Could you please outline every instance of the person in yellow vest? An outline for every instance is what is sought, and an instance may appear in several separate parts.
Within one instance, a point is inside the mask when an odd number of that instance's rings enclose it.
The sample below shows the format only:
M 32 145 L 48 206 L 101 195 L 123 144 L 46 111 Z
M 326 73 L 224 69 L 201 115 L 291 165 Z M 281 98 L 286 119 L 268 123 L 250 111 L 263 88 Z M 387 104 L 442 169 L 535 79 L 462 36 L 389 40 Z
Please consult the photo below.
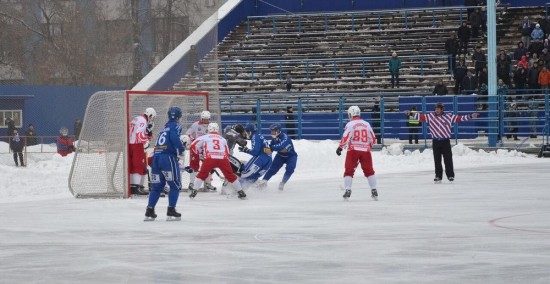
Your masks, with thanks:
M 414 138 L 415 144 L 418 144 L 418 134 L 420 127 L 420 121 L 414 118 L 414 114 L 418 112 L 416 106 L 413 106 L 408 116 L 407 127 L 408 125 L 408 131 L 409 135 L 408 136 L 409 140 L 409 144 L 413 144 L 412 142 Z

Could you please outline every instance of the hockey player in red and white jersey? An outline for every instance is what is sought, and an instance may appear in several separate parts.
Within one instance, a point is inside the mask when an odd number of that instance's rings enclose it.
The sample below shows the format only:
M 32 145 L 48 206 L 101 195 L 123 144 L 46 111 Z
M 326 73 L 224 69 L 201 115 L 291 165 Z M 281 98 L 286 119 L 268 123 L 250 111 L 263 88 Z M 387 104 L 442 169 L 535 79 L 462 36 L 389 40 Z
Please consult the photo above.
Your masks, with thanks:
M 191 145 L 191 153 L 195 152 L 196 154 L 203 153 L 204 159 L 194 181 L 193 188 L 189 197 L 193 198 L 197 195 L 197 190 L 208 177 L 211 171 L 215 168 L 219 168 L 227 180 L 236 191 L 239 199 L 246 199 L 246 195 L 244 192 L 236 174 L 234 173 L 229 160 L 229 150 L 226 139 L 223 138 L 219 133 L 219 127 L 217 123 L 213 122 L 208 124 L 208 134 L 198 137 Z
M 148 194 L 143 185 L 147 171 L 146 155 L 144 149 L 148 148 L 149 145 L 152 138 L 152 130 L 154 126 L 154 119 L 156 116 L 156 111 L 152 108 L 146 108 L 144 114 L 137 116 L 131 121 L 130 126 L 129 152 L 129 160 L 130 186 L 131 194 L 144 195 Z
M 344 187 L 346 191 L 343 197 L 347 200 L 351 195 L 352 180 L 356 169 L 360 163 L 364 174 L 367 178 L 371 191 L 371 197 L 377 201 L 378 195 L 376 188 L 376 179 L 372 161 L 371 148 L 376 142 L 376 137 L 370 124 L 364 120 L 360 118 L 360 110 L 358 106 L 351 106 L 348 110 L 348 116 L 350 120 L 345 127 L 343 136 L 335 153 L 340 156 L 344 148 L 347 148 L 344 177 Z
M 206 110 L 201 113 L 199 121 L 194 122 L 186 132 L 186 135 L 188 135 L 192 143 L 198 138 L 208 133 L 208 126 L 210 122 L 211 114 L 209 111 Z M 193 185 L 196 175 L 199 170 L 200 165 L 201 157 L 199 152 L 195 153 L 192 150 L 190 153 L 190 158 L 189 167 L 194 171 L 190 175 L 190 183 L 188 189 L 191 190 L 193 189 Z M 215 191 L 216 189 L 211 183 L 211 175 L 205 180 L 205 191 Z

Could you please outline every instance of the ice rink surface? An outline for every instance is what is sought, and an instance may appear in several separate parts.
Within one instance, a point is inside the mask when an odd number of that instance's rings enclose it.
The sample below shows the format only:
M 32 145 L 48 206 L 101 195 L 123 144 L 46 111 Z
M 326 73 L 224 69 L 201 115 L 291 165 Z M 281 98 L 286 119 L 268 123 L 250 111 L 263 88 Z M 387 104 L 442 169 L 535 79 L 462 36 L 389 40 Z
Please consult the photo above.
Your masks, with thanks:
M 248 190 L 248 200 L 229 199 L 215 193 L 200 193 L 194 201 L 182 194 L 177 208 L 182 214 L 182 222 L 165 222 L 167 200 L 162 198 L 157 207 L 158 219 L 153 222 L 142 222 L 147 200 L 79 200 L 69 196 L 50 199 L 0 203 L 0 283 L 485 283 L 550 283 L 550 222 L 549 163 L 534 158 L 533 162 L 457 169 L 455 183 L 433 184 L 433 170 L 422 169 L 400 173 L 378 173 L 379 201 L 372 201 L 366 178 L 356 176 L 350 201 L 344 202 L 342 197 L 340 173 L 312 178 L 296 178 L 290 181 L 282 194 L 276 189 L 279 179 L 274 179 L 265 191 Z

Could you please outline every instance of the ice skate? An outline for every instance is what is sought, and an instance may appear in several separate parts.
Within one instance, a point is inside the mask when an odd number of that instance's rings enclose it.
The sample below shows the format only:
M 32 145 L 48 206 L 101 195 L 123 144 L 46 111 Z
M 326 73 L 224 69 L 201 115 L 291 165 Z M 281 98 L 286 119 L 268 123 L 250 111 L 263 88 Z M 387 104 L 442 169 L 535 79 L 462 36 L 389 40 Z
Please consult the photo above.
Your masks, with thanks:
M 371 197 L 374 199 L 372 200 L 378 201 L 378 194 L 376 189 L 372 189 L 371 192 Z
M 195 198 L 197 194 L 197 190 L 192 189 L 190 190 L 191 192 L 189 196 L 189 198 L 193 199 Z
M 145 217 L 144 221 L 154 221 L 157 216 L 157 215 L 154 210 L 154 208 L 151 208 L 147 207 L 145 215 Z
M 181 214 L 176 211 L 175 208 L 176 207 L 168 207 L 167 210 L 167 217 L 166 221 L 180 221 L 181 219 Z
M 434 179 L 434 183 L 437 184 L 441 184 L 442 183 L 442 179 L 437 177 L 435 178 Z
M 280 182 L 279 187 L 278 185 L 278 190 L 281 191 L 283 191 L 284 190 L 285 182 Z
M 346 191 L 343 196 L 344 200 L 348 200 L 350 198 L 351 194 L 351 190 L 350 189 L 346 190 Z
M 448 177 L 448 180 L 452 183 L 454 181 L 454 177 Z
M 204 186 L 204 192 L 216 191 L 218 189 L 215 187 L 210 183 L 205 183 Z
M 262 190 L 266 188 L 267 186 L 267 181 L 262 179 L 263 180 L 258 180 L 255 184 L 256 187 L 260 190 Z
M 238 196 L 238 198 L 242 200 L 246 200 L 247 198 L 245 192 L 242 190 L 241 190 L 237 192 Z

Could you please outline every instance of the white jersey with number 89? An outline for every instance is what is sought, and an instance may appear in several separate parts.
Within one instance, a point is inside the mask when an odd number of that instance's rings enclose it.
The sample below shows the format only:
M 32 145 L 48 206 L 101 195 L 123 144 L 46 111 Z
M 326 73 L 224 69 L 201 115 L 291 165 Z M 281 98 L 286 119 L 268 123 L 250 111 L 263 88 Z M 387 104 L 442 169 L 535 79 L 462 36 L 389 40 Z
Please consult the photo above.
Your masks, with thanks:
M 346 124 L 343 136 L 340 142 L 340 147 L 344 148 L 347 146 L 349 150 L 366 151 L 370 151 L 372 145 L 376 142 L 376 138 L 373 130 L 369 123 L 357 117 Z

